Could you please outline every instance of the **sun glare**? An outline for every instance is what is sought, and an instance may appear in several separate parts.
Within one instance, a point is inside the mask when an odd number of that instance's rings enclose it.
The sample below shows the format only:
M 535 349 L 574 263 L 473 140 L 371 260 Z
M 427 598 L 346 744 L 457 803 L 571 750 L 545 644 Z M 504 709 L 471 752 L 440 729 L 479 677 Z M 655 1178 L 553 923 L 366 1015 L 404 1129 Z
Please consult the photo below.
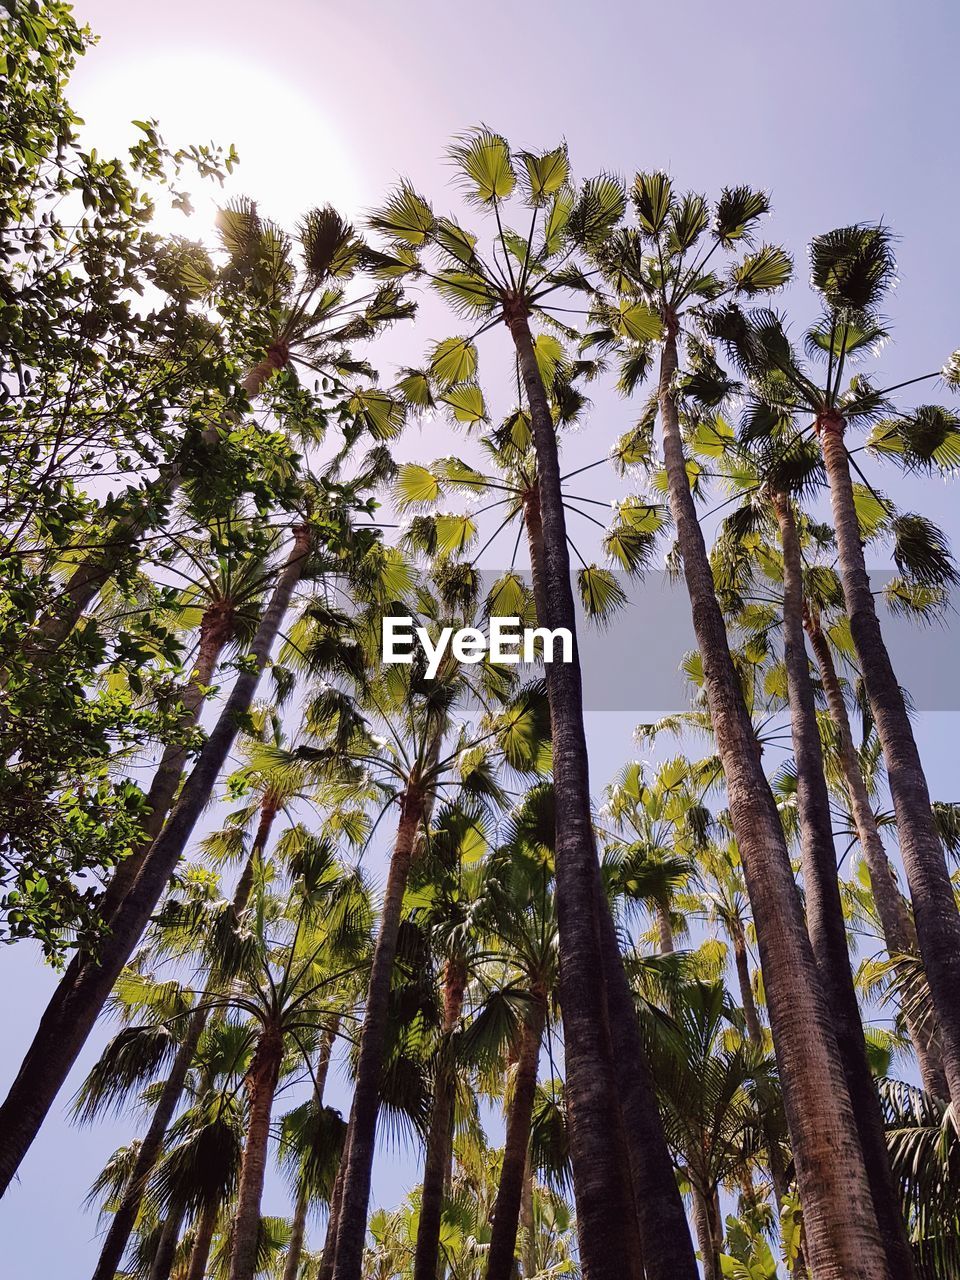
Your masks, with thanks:
M 116 103 L 128 104 L 137 119 L 158 119 L 162 136 L 170 147 L 214 142 L 226 149 L 233 143 L 241 160 L 222 187 L 184 170 L 181 188 L 188 192 L 194 212 L 188 216 L 168 204 L 157 203 L 156 229 L 203 240 L 209 236 L 217 206 L 236 194 L 257 193 L 262 213 L 289 228 L 309 208 L 330 202 L 349 217 L 357 217 L 362 201 L 357 172 L 333 123 L 316 103 L 290 83 L 249 61 L 217 54 L 173 52 L 110 62 L 105 44 L 92 51 L 74 82 L 75 104 L 99 150 L 122 154 L 138 135 L 133 125 L 118 118 Z

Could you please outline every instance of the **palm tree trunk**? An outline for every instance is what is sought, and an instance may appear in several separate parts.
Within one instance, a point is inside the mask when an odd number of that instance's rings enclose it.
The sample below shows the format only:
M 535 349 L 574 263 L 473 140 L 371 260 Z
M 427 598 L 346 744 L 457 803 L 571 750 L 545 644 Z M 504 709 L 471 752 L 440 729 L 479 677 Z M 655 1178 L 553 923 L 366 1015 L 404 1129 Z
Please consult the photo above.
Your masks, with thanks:
M 808 609 L 804 617 L 805 626 L 819 671 L 829 710 L 838 738 L 839 750 L 852 816 L 869 875 L 871 887 L 888 955 L 919 955 L 916 931 L 909 909 L 901 895 L 888 860 L 855 750 L 848 713 L 829 642 L 816 616 Z M 926 1025 L 905 1009 L 904 1017 L 914 1050 L 925 1090 L 943 1099 L 949 1097 L 937 1028 Z
M 207 803 L 232 746 L 243 716 L 248 712 L 309 551 L 310 535 L 306 525 L 296 526 L 294 544 L 263 615 L 250 651 L 251 668 L 241 672 L 164 828 L 154 843 L 141 872 L 114 913 L 110 933 L 96 956 L 72 961 L 45 1011 L 33 1041 L 0 1111 L 0 1195 L 14 1176 L 84 1044 L 116 980 L 137 945 Z
M 336 1238 L 333 1280 L 360 1280 L 362 1265 L 380 1093 L 380 1079 L 385 1059 L 390 987 L 400 925 L 403 898 L 423 816 L 424 796 L 415 781 L 410 781 L 402 797 L 400 818 L 389 870 L 367 993 L 350 1122 L 350 1138 Z
M 317 1280 L 332 1280 L 334 1266 L 336 1255 L 336 1245 L 347 1165 L 350 1141 L 350 1131 L 348 1127 L 331 1197 L 327 1227 Z
M 185 1280 L 204 1280 L 208 1261 L 219 1214 L 219 1206 L 209 1205 L 203 1208 L 199 1217 L 191 1251 L 188 1269 Z
M 122 566 L 145 530 L 151 511 L 168 504 L 183 483 L 182 459 L 178 458 L 161 467 L 156 479 L 148 484 L 136 509 L 118 519 L 109 532 L 109 541 L 86 557 L 73 572 L 57 604 L 46 613 L 37 625 L 37 639 L 29 646 L 38 653 L 49 652 L 63 644 L 84 611 Z M 242 380 L 241 384 L 250 401 L 257 398 L 270 378 L 286 363 L 287 354 L 272 350 Z M 214 448 L 219 440 L 216 428 L 208 428 L 204 433 L 204 444 Z
M 508 1113 L 502 1169 L 493 1214 L 493 1222 L 485 1275 L 487 1280 L 512 1280 L 515 1266 L 515 1256 L 536 1087 L 541 1042 L 546 1021 L 546 999 L 544 991 L 533 992 L 533 999 L 521 1031 L 511 1100 Z
M 536 1228 L 534 1206 L 534 1175 L 528 1146 L 525 1167 L 520 1209 L 520 1258 L 524 1280 L 534 1276 L 537 1270 Z
M 148 1280 L 169 1280 L 179 1243 L 185 1210 L 182 1201 L 171 1203 L 158 1240 L 157 1247 L 151 1263 Z
M 288 1243 L 282 1280 L 297 1280 L 306 1232 L 306 1221 L 310 1203 L 310 1184 L 301 1176 L 298 1188 L 290 1239 Z M 336 1015 L 324 1034 L 313 1075 L 314 1082 L 313 1099 L 318 1109 L 323 1106 L 325 1087 L 334 1044 L 341 1019 Z
M 659 940 L 659 950 L 661 955 L 674 954 L 675 946 L 672 924 L 670 919 L 669 904 L 661 902 L 656 903 L 656 917 Z
M 885 1262 L 836 1040 L 814 959 L 775 801 L 763 770 L 755 734 L 729 650 L 725 626 L 687 473 L 674 383 L 679 367 L 675 319 L 667 316 L 668 333 L 662 349 L 658 394 L 670 504 L 678 539 L 698 646 L 702 657 L 709 710 L 727 786 L 730 812 L 754 916 L 773 1038 L 796 1165 L 799 1191 L 808 1218 L 811 1265 L 817 1280 L 882 1280 Z
M 200 640 L 196 666 L 181 694 L 181 714 L 178 721 L 175 741 L 166 746 L 146 797 L 148 811 L 144 827 L 144 837 L 136 848 L 117 867 L 104 894 L 100 907 L 103 918 L 107 921 L 138 874 L 154 840 L 162 828 L 179 786 L 188 753 L 186 736 L 198 721 L 207 689 L 212 683 L 221 654 L 233 631 L 233 608 L 218 602 L 205 609 L 200 628 Z
M 853 639 L 868 698 L 881 743 L 898 830 L 900 848 L 910 889 L 919 945 L 941 1033 L 944 1067 L 953 1107 L 960 1108 L 960 918 L 943 851 L 934 824 L 927 783 L 906 706 L 881 631 L 863 553 L 841 417 L 830 415 L 819 418 L 817 425 L 829 485 L 838 552 L 839 569 Z
M 622 1220 L 628 1264 L 634 1277 L 646 1273 L 650 1280 L 696 1280 L 697 1270 L 689 1229 L 667 1146 L 631 991 L 625 973 L 614 923 L 602 885 L 595 847 L 592 842 L 593 894 L 604 978 L 602 989 L 612 1054 L 618 1068 L 614 1083 L 623 1138 L 617 1158 L 626 1204 L 635 1210 L 636 1230 L 630 1212 Z M 524 499 L 524 517 L 530 551 L 535 601 L 539 620 L 549 616 L 544 565 L 544 544 L 538 489 L 532 489 Z
M 261 1033 L 247 1079 L 249 1115 L 246 1139 L 243 1155 L 233 1232 L 229 1280 L 253 1280 L 258 1269 L 257 1264 L 262 1196 L 267 1160 L 272 1110 L 283 1054 L 283 1036 L 279 1027 L 266 1026 Z
M 631 1266 L 625 1222 L 631 1207 L 623 1176 L 623 1133 L 603 987 L 598 988 L 597 975 L 603 973 L 597 892 L 598 868 L 593 839 L 587 753 L 583 717 L 581 680 L 556 434 L 526 314 L 520 309 L 506 317 L 517 353 L 531 417 L 538 472 L 538 504 L 524 503 L 531 545 L 540 549 L 533 558 L 533 583 L 539 623 L 551 629 L 566 627 L 573 638 L 573 662 L 547 664 L 546 676 L 551 715 L 556 812 L 556 888 L 560 958 L 560 1000 L 564 1032 L 566 1077 L 570 1114 L 570 1143 L 583 1280 L 622 1280 Z
M 414 1261 L 413 1280 L 437 1280 L 443 1203 L 452 1156 L 454 1114 L 456 1094 L 456 1064 L 452 1059 L 451 1038 L 460 1021 L 467 976 L 466 968 L 461 959 L 450 957 L 444 967 L 442 1041 L 439 1051 L 433 1105 L 426 1146 L 421 1202 Z
M 803 623 L 802 554 L 792 503 L 787 494 L 771 494 L 780 532 L 784 570 L 783 599 L 784 651 L 793 746 L 797 770 L 797 794 L 807 925 L 821 981 L 830 1009 L 890 1279 L 915 1277 L 912 1254 L 890 1168 L 882 1112 L 867 1058 L 860 1012 L 851 971 L 837 869 L 829 800 Z
M 692 1193 L 693 1203 L 693 1215 L 702 1265 L 703 1280 L 720 1280 L 720 1267 L 713 1226 L 711 1207 L 707 1199 L 695 1186 Z

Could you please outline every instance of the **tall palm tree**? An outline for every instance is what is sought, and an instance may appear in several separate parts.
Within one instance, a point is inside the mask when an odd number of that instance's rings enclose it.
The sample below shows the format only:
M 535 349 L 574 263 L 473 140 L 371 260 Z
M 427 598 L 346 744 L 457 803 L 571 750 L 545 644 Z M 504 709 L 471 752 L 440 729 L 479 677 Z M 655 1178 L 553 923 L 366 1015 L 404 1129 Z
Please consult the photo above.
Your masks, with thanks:
M 889 1167 L 880 1106 L 867 1057 L 860 1011 L 851 971 L 837 869 L 832 821 L 803 622 L 803 571 L 800 539 L 792 499 L 786 492 L 773 491 L 771 501 L 779 529 L 783 560 L 783 600 L 784 654 L 793 745 L 797 769 L 797 796 L 807 924 L 822 983 L 828 998 L 875 1209 L 891 1276 L 912 1276 L 913 1263 Z
M 250 709 L 259 680 L 269 658 L 293 594 L 307 566 L 312 536 L 309 524 L 297 524 L 292 543 L 250 647 L 249 663 L 238 677 L 184 787 L 176 807 L 153 845 L 140 873 L 111 918 L 111 934 L 97 954 L 73 961 L 44 1013 L 35 1036 L 0 1111 L 0 1190 L 5 1190 L 36 1135 L 122 969 L 135 948 L 207 802 L 234 741 L 241 719 Z
M 844 385 L 844 369 L 871 352 L 887 334 L 877 311 L 896 276 L 890 232 L 883 226 L 853 225 L 817 237 L 810 246 L 811 282 L 824 311 L 808 332 L 809 353 L 825 366 L 823 377 L 796 357 L 778 316 L 764 312 L 748 317 L 732 310 L 719 314 L 712 325 L 747 374 L 764 412 L 757 416 L 757 429 L 802 415 L 811 417 L 828 479 L 840 574 L 852 637 L 883 751 L 920 946 L 942 1033 L 945 1071 L 952 1101 L 960 1103 L 960 919 L 933 816 L 929 793 L 906 704 L 886 647 L 866 566 L 851 470 L 856 468 L 844 439 L 849 425 L 875 421 L 888 410 L 891 387 L 880 389 L 862 373 Z M 927 405 L 879 428 L 879 449 L 916 465 L 934 466 L 960 437 L 960 426 L 954 416 Z M 955 573 L 940 541 L 927 535 L 927 579 L 933 585 L 950 581 Z M 907 537 L 933 532 L 914 516 Z
M 647 1019 L 651 1058 L 665 1114 L 666 1131 L 682 1174 L 690 1185 L 704 1280 L 719 1280 L 723 1233 L 719 1210 L 720 1186 L 736 1180 L 765 1141 L 761 1121 L 752 1095 L 754 1086 L 775 1076 L 774 1061 L 748 1042 L 725 1043 L 724 1024 L 730 1011 L 722 984 L 699 983 L 682 992 L 669 1017 L 651 1013 Z
M 450 150 L 469 201 L 492 214 L 495 226 L 490 254 L 481 254 L 478 237 L 449 218 L 436 216 L 426 200 L 405 183 L 370 221 L 392 244 L 381 261 L 384 272 L 426 274 L 443 299 L 477 324 L 473 335 L 447 339 L 434 349 L 430 371 L 447 385 L 443 399 L 462 423 L 482 422 L 487 413 L 476 378 L 477 356 L 474 340 L 483 330 L 505 325 L 513 345 L 536 457 L 537 485 L 523 505 L 532 556 L 534 597 L 539 624 L 576 633 L 556 428 L 543 371 L 548 345 L 530 329 L 531 316 L 555 324 L 549 313 L 557 292 L 580 284 L 584 274 L 570 261 L 578 242 L 595 242 L 620 218 L 624 197 L 618 182 L 601 176 L 573 192 L 565 147 L 541 154 L 513 153 L 504 137 L 481 128 L 463 137 Z M 557 891 L 567 1075 L 571 1103 L 573 1168 L 582 1262 L 588 1280 L 624 1275 L 637 1266 L 626 1227 L 633 1199 L 643 1219 L 652 1276 L 694 1277 L 693 1251 L 659 1126 L 614 929 L 601 889 L 591 814 L 580 666 L 575 643 L 572 663 L 551 663 L 547 675 L 558 804 Z M 515 191 L 526 227 L 518 233 L 503 223 Z M 407 379 L 407 395 L 422 395 L 428 375 L 414 371 Z M 618 1048 L 618 1071 L 614 1067 L 611 1034 L 631 1043 L 631 1052 Z M 628 1156 L 634 1187 L 624 1177 Z M 630 1142 L 620 1138 L 626 1118 Z M 595 975 L 604 974 L 598 998 Z
M 224 261 L 221 266 L 197 248 L 171 256 L 170 268 L 196 300 L 219 304 L 235 359 L 249 368 L 240 381 L 241 396 L 227 397 L 238 409 L 225 409 L 223 415 L 232 426 L 246 406 L 260 397 L 278 372 L 300 366 L 312 373 L 337 377 L 367 372 L 367 366 L 350 355 L 349 343 L 370 337 L 386 325 L 414 313 L 395 286 L 386 285 L 348 298 L 345 286 L 360 268 L 363 245 L 352 228 L 331 206 L 311 210 L 300 222 L 295 241 L 279 227 L 261 216 L 254 202 L 242 198 L 219 212 L 218 225 Z M 60 600 L 37 625 L 39 653 L 61 644 L 95 596 L 125 562 L 151 521 L 166 508 L 176 491 L 194 474 L 196 442 L 191 440 L 131 502 L 131 510 L 117 519 L 98 547 L 82 559 L 69 577 Z M 390 408 L 381 392 L 358 386 L 350 401 L 359 420 L 388 416 Z M 218 448 L 221 428 L 214 422 L 203 430 L 202 451 Z
M 751 721 L 730 649 L 692 489 L 681 419 L 685 382 L 691 382 L 700 398 L 722 399 L 731 386 L 697 340 L 696 329 L 702 307 L 727 295 L 769 293 L 786 283 L 792 265 L 783 250 L 767 245 L 730 262 L 725 276 L 719 265 L 745 241 L 749 246 L 758 221 L 769 210 L 766 195 L 744 188 L 726 189 L 712 211 L 700 195 L 676 196 L 667 174 L 638 174 L 633 191 L 638 225 L 618 231 L 598 255 L 616 295 L 598 304 L 602 342 L 626 346 L 621 382 L 629 390 L 646 374 L 659 351 L 655 413 L 660 419 L 667 488 L 703 671 L 707 701 L 726 782 L 730 812 L 752 904 L 771 1023 L 796 1164 L 800 1196 L 808 1216 L 809 1260 L 817 1276 L 884 1276 L 885 1266 L 863 1161 L 830 1016 L 819 981 L 775 800 L 764 772 Z M 680 338 L 685 328 L 692 340 L 693 363 L 681 368 Z M 639 430 L 649 435 L 653 425 L 644 420 Z
M 388 870 L 363 1017 L 343 1181 L 339 1199 L 333 1276 L 338 1280 L 360 1280 L 382 1073 L 386 1055 L 390 990 L 399 936 L 404 896 L 414 859 L 428 837 L 428 819 L 435 801 L 451 788 L 479 801 L 496 800 L 500 792 L 491 778 L 489 734 L 473 742 L 465 728 L 450 742 L 453 713 L 472 687 L 463 670 L 448 656 L 433 679 L 427 678 L 423 664 L 388 666 L 366 683 L 359 706 L 331 686 L 321 691 L 307 715 L 322 746 L 301 748 L 300 755 L 325 777 L 354 786 L 362 780 L 378 790 L 382 816 L 393 803 L 398 807 L 398 822 Z M 378 611 L 370 634 L 380 630 Z M 374 725 L 386 735 L 383 739 L 373 732 Z

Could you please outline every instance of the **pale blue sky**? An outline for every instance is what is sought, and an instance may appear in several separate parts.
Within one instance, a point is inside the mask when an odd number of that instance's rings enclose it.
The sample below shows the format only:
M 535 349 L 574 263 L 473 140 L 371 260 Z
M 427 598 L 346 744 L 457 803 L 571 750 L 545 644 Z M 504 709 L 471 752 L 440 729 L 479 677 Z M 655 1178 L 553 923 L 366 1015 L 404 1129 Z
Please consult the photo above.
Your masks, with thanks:
M 670 5 L 485 0 L 470 6 L 426 0 L 335 5 L 317 0 L 217 3 L 206 0 L 89 0 L 77 7 L 103 39 L 77 73 L 71 96 L 100 151 L 117 150 L 133 137 L 125 121 L 155 114 L 173 141 L 235 141 L 242 155 L 236 185 L 286 222 L 310 205 L 332 200 L 359 217 L 399 175 L 408 175 L 441 206 L 454 203 L 442 154 L 450 134 L 483 120 L 525 146 L 546 147 L 565 136 L 578 174 L 667 167 L 678 180 L 714 195 L 724 183 L 747 182 L 772 190 L 775 214 L 768 231 L 801 259 L 801 283 L 792 295 L 799 324 L 810 314 L 802 279 L 802 247 L 811 235 L 848 221 L 884 218 L 899 233 L 900 284 L 889 305 L 896 341 L 884 360 L 892 382 L 938 366 L 960 342 L 955 224 L 960 192 L 956 161 L 955 63 L 960 23 L 955 5 L 934 0 L 807 0 L 803 3 L 679 0 Z M 95 1218 L 78 1207 L 107 1154 L 135 1132 L 130 1117 L 84 1132 L 68 1126 L 62 1115 L 71 1088 L 63 1095 L 0 1210 L 2 1280 L 84 1280 L 95 1260 Z M 51 983 L 29 946 L 0 951 L 3 1047 L 0 1085 L 12 1076 Z M 960 793 L 954 763 L 958 714 L 923 712 L 917 726 L 934 793 L 945 799 Z M 590 716 L 593 778 L 598 789 L 632 753 L 630 733 L 646 708 Z M 631 410 L 607 396 L 568 448 L 568 457 L 586 462 L 602 454 L 630 421 Z M 902 482 L 888 478 L 900 501 L 942 521 L 957 542 L 956 489 L 931 481 Z M 456 328 L 428 306 L 421 326 L 392 335 L 379 358 L 387 376 L 391 365 L 417 361 L 427 342 Z M 404 441 L 405 456 L 433 456 L 453 448 L 437 425 Z M 383 1164 L 375 1190 L 388 1205 L 399 1199 L 410 1162 Z M 267 1211 L 287 1211 L 279 1185 L 268 1190 Z M 592 492 L 609 497 L 599 476 Z

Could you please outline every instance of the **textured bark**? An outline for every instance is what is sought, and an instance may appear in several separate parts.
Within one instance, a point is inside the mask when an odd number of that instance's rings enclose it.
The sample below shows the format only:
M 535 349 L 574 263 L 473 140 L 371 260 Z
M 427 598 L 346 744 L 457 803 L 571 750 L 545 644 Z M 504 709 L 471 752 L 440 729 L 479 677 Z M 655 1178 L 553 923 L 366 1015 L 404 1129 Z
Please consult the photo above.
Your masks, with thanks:
M 108 542 L 85 557 L 74 571 L 65 587 L 61 598 L 38 623 L 36 640 L 29 647 L 37 654 L 59 648 L 76 625 L 84 611 L 95 599 L 108 581 L 116 575 L 144 532 L 151 507 L 167 505 L 183 483 L 182 460 L 177 459 L 160 468 L 156 479 L 148 484 L 136 509 L 118 519 L 110 530 Z M 269 379 L 288 359 L 286 348 L 276 347 L 245 376 L 241 384 L 249 399 L 257 399 Z M 204 444 L 216 447 L 218 437 L 216 428 L 209 428 L 204 434 Z
M 668 1151 L 637 1018 L 634 999 L 627 980 L 609 904 L 603 891 L 595 848 L 591 842 L 594 917 L 598 931 L 603 980 L 591 979 L 591 988 L 606 1005 L 607 1031 L 616 1068 L 614 1082 L 623 1137 L 616 1155 L 628 1213 L 621 1221 L 629 1276 L 642 1276 L 645 1268 L 650 1280 L 696 1280 L 697 1270 L 688 1224 Z M 549 617 L 539 493 L 535 488 L 526 496 L 524 508 L 538 621 Z M 577 703 L 582 725 L 582 706 Z
M 888 954 L 920 955 L 916 932 L 910 911 L 899 890 L 885 850 L 855 749 L 846 705 L 828 639 L 821 629 L 818 617 L 808 609 L 805 613 L 805 626 L 819 671 L 829 710 L 838 738 L 840 756 L 853 820 L 870 879 L 871 888 Z M 938 1030 L 923 1023 L 905 1010 L 904 1017 L 917 1059 L 924 1089 L 943 1099 L 949 1097 Z
M 452 1154 L 454 1115 L 456 1094 L 456 1065 L 450 1057 L 450 1039 L 460 1021 L 467 976 L 466 969 L 461 959 L 449 958 L 444 967 L 442 1034 L 444 1038 L 437 1067 L 433 1105 L 426 1146 L 420 1212 L 414 1259 L 413 1280 L 437 1280 L 439 1261 L 439 1248 L 444 1194 L 449 1178 Z
M 72 961 L 46 1009 L 35 1036 L 0 1111 L 0 1193 L 4 1192 L 20 1165 L 89 1034 L 115 982 L 136 947 L 206 805 L 234 741 L 242 717 L 249 711 L 259 681 L 299 578 L 309 547 L 309 530 L 298 525 L 292 549 L 262 617 L 251 649 L 252 669 L 241 672 L 161 834 L 157 838 L 140 873 L 113 915 L 111 930 L 96 958 Z
M 331 1198 L 327 1227 L 317 1280 L 332 1280 L 336 1251 L 336 1243 L 339 1226 L 344 1184 L 347 1166 L 350 1141 L 350 1132 L 348 1128 Z
M 528 1148 L 525 1166 L 520 1211 L 520 1259 L 524 1280 L 537 1274 L 536 1230 L 534 1208 L 534 1176 Z
M 151 784 L 147 797 L 147 815 L 144 826 L 144 838 L 125 860 L 118 865 L 106 889 L 100 907 L 104 919 L 108 920 L 139 872 L 154 840 L 159 833 L 169 812 L 181 780 L 188 753 L 185 739 L 199 719 L 205 695 L 204 690 L 212 684 L 222 651 L 233 633 L 233 608 L 219 601 L 208 607 L 201 620 L 199 650 L 194 671 L 182 691 L 180 699 L 182 710 L 177 725 L 176 740 L 165 748 Z
M 656 917 L 658 933 L 660 954 L 665 955 L 673 954 L 675 950 L 674 936 L 670 917 L 669 904 L 663 903 L 656 903 Z
M 493 1222 L 485 1275 L 487 1280 L 512 1280 L 515 1269 L 515 1257 L 536 1086 L 541 1041 L 546 1021 L 546 996 L 542 991 L 535 992 L 520 1033 L 512 1096 L 508 1111 L 502 1168 L 493 1213 Z
M 827 415 L 817 422 L 821 448 L 829 483 L 840 573 L 851 632 L 870 705 L 881 743 L 898 830 L 900 848 L 909 884 L 920 950 L 940 1028 L 945 1073 L 953 1106 L 960 1109 L 960 918 L 943 851 L 934 824 L 927 783 L 904 700 L 883 639 L 865 563 L 855 507 L 842 418 Z
M 410 782 L 402 797 L 398 828 L 391 859 L 366 998 L 350 1123 L 351 1133 L 336 1236 L 333 1280 L 360 1280 L 374 1155 L 381 1075 L 385 1059 L 390 987 L 401 918 L 402 902 L 423 817 L 424 795 L 415 782 Z
M 538 471 L 539 505 L 524 504 L 531 545 L 540 542 L 541 554 L 533 560 L 534 591 L 539 623 L 549 628 L 566 627 L 573 638 L 574 661 L 547 663 L 546 676 L 551 715 L 556 813 L 556 891 L 560 960 L 560 1000 L 563 1021 L 571 1155 L 583 1280 L 622 1280 L 631 1265 L 625 1222 L 631 1206 L 623 1177 L 622 1128 L 604 995 L 596 891 L 598 872 L 593 840 L 587 756 L 582 707 L 582 687 L 555 430 L 526 314 L 519 308 L 506 317 L 515 346 L 529 406 Z M 540 528 L 529 530 L 533 519 Z
M 262 1198 L 268 1151 L 272 1110 L 283 1054 L 283 1037 L 279 1027 L 267 1026 L 262 1030 L 247 1078 L 248 1100 L 248 1125 L 242 1162 L 232 1240 L 229 1280 L 253 1280 L 256 1273 Z
M 185 1280 L 204 1280 L 208 1261 L 216 1228 L 219 1212 L 219 1206 L 205 1206 L 198 1219 Z
M 711 1198 L 707 1198 L 699 1190 L 693 1188 L 693 1214 L 703 1272 L 703 1280 L 719 1280 L 720 1276 L 719 1250 L 717 1240 L 714 1205 Z
M 911 1280 L 915 1275 L 913 1260 L 891 1171 L 881 1108 L 866 1053 L 861 1017 L 850 965 L 838 875 L 827 784 L 803 624 L 802 555 L 792 503 L 787 495 L 774 493 L 771 499 L 779 526 L 784 568 L 783 605 L 784 651 L 793 747 L 797 770 L 797 801 L 808 929 L 820 978 L 830 1009 L 887 1266 L 889 1280 Z
M 885 1262 L 834 1032 L 818 976 L 776 804 L 762 766 L 753 727 L 729 650 L 725 627 L 687 473 L 674 384 L 678 369 L 676 321 L 667 315 L 668 335 L 663 344 L 658 392 L 670 505 L 678 539 L 697 641 L 702 658 L 708 706 L 727 785 L 730 812 L 754 916 L 771 1026 L 797 1172 L 798 1189 L 807 1215 L 810 1263 L 816 1280 L 882 1280 Z
M 155 1253 L 151 1263 L 148 1280 L 169 1280 L 174 1263 L 179 1242 L 184 1213 L 183 1204 L 170 1205 L 170 1207 L 160 1235 Z
M 301 1178 L 298 1187 L 290 1239 L 288 1243 L 282 1280 L 297 1280 L 306 1232 L 306 1221 L 310 1203 L 310 1188 L 308 1183 Z M 314 1083 L 313 1098 L 318 1110 L 322 1105 L 333 1047 L 339 1028 L 340 1019 L 337 1015 L 325 1032 L 323 1038 L 313 1073 Z

